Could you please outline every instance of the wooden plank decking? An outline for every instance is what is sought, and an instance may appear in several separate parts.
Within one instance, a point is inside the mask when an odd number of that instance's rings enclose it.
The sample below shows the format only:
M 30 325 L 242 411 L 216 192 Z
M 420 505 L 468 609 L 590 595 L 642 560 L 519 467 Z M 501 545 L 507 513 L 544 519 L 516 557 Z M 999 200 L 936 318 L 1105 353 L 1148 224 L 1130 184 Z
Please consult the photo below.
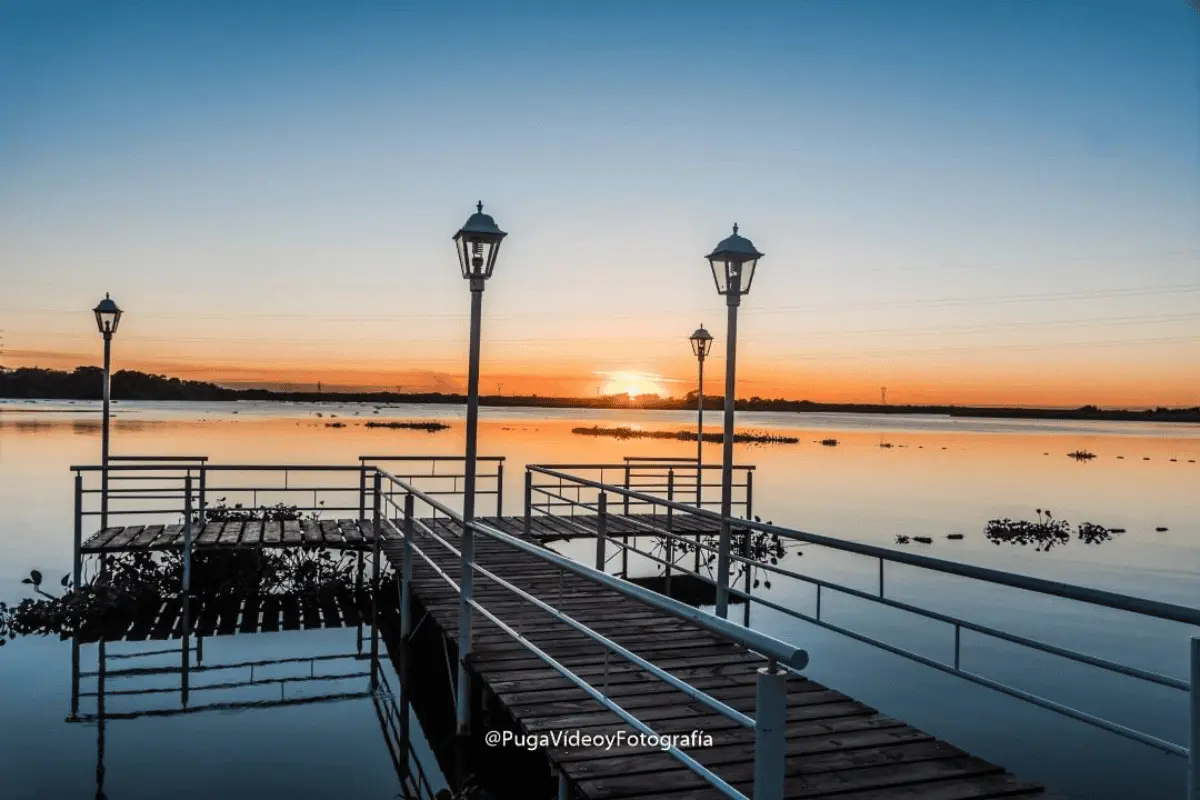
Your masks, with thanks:
M 786 797 L 793 798 L 839 798 L 843 800 L 962 800 L 986 798 L 1046 798 L 1043 789 L 814 681 L 796 675 L 788 680 Z M 476 555 L 481 565 L 666 670 L 740 710 L 753 715 L 757 671 L 764 659 L 723 641 L 695 625 L 669 617 L 644 604 L 489 539 L 476 536 Z M 604 648 L 540 609 L 481 576 L 475 579 L 475 597 L 503 621 L 658 731 L 685 734 L 697 729 L 713 735 L 713 747 L 689 750 L 690 754 L 747 794 L 752 791 L 754 735 L 618 656 L 605 657 Z M 595 735 L 632 729 L 492 623 L 478 616 L 469 663 L 483 689 L 523 732 L 580 731 Z M 573 748 L 548 746 L 543 752 L 550 763 L 568 776 L 575 796 L 595 800 L 706 800 L 722 796 L 665 752 L 649 747 Z M 454 590 L 419 557 L 413 561 L 413 594 L 433 622 L 452 643 L 457 641 L 458 600 Z M 459 577 L 458 561 L 425 533 L 414 540 L 453 580 Z M 398 572 L 403 565 L 403 547 L 400 541 L 384 540 L 383 550 Z M 449 542 L 458 539 L 458 527 L 444 519 L 431 524 Z M 501 530 L 520 536 L 522 520 L 500 520 Z
M 322 520 L 305 519 L 285 522 L 210 522 L 193 532 L 193 545 L 195 549 L 239 547 L 288 547 L 304 545 L 344 549 L 368 548 L 373 545 L 374 533 L 370 522 L 350 519 Z M 183 543 L 183 530 L 180 524 L 143 526 L 139 525 L 110 527 L 93 534 L 82 545 L 82 552 L 90 554 L 178 549 Z M 530 539 L 543 542 L 594 536 L 598 518 L 595 514 L 557 517 L 535 516 L 532 520 Z M 664 515 L 632 514 L 627 517 L 616 513 L 607 516 L 607 534 L 618 536 L 645 533 L 647 525 L 666 526 Z M 679 514 L 674 517 L 672 528 L 678 534 L 716 533 L 719 527 L 711 519 Z M 479 521 L 517 535 L 523 534 L 524 517 L 489 517 Z M 445 524 L 445 519 L 425 519 L 425 524 Z M 392 535 L 385 529 L 383 536 L 385 541 Z

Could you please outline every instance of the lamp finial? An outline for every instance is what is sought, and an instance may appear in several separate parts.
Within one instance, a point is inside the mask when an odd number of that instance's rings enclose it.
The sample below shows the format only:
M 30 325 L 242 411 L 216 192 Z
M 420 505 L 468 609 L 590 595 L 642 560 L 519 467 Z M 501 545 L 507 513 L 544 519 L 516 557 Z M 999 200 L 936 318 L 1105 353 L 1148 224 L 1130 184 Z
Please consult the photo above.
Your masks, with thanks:
M 738 231 L 738 224 L 735 222 L 733 225 L 733 231 L 734 235 L 737 235 Z
M 483 205 L 482 201 L 478 201 L 477 206 L 477 211 L 482 214 Z

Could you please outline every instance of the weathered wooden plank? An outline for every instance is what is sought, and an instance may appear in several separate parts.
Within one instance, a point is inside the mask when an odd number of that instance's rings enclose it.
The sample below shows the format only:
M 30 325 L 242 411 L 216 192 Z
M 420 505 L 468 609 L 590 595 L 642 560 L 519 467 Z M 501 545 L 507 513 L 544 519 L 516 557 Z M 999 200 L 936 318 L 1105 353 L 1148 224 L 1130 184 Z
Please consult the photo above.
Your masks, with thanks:
M 127 526 L 119 532 L 109 541 L 105 547 L 106 550 L 119 550 L 127 548 L 136 536 L 142 532 L 145 526 L 137 525 Z
M 239 543 L 243 546 L 257 546 L 261 541 L 263 530 L 263 522 L 258 520 L 248 522 L 244 525 Z
M 319 605 L 315 598 L 308 594 L 300 596 L 300 606 L 303 612 L 303 627 L 306 629 L 316 629 L 322 627 L 322 620 Z
M 123 526 L 113 526 L 101 530 L 89 537 L 82 545 L 82 549 L 87 550 L 102 550 L 112 539 L 115 536 L 125 529 Z
M 345 539 L 342 533 L 341 528 L 343 520 L 326 520 L 321 523 L 323 542 L 331 546 L 341 546 L 345 544 Z M 344 521 L 349 523 L 349 520 Z
M 236 545 L 240 538 L 243 528 L 246 523 L 239 521 L 235 521 L 226 523 L 216 543 L 222 546 Z
M 295 544 L 303 541 L 303 533 L 300 520 L 288 520 L 283 522 L 282 537 L 282 541 L 286 544 Z
M 151 525 L 146 527 L 130 541 L 129 545 L 131 549 L 147 549 L 162 533 L 164 529 L 164 525 Z
M 236 633 L 242 601 L 242 597 L 235 595 L 231 595 L 221 599 L 219 606 L 219 617 L 216 629 L 216 635 L 231 635 Z
M 208 522 L 198 536 L 194 540 L 194 544 L 201 545 L 211 545 L 217 542 L 222 535 L 226 523 L 220 522 Z
M 132 624 L 125 637 L 127 641 L 142 641 L 149 637 L 157 620 L 167 604 L 165 601 L 152 608 L 145 609 L 135 617 Z
M 320 521 L 316 520 L 302 520 L 300 526 L 303 532 L 303 542 L 307 544 L 321 544 L 323 540 L 322 530 Z
M 264 545 L 273 544 L 278 544 L 281 540 L 283 527 L 281 521 L 269 521 L 264 525 L 263 535 L 261 540 Z
M 346 626 L 355 626 L 359 624 L 361 619 L 353 597 L 347 589 L 339 589 L 337 596 L 338 603 L 342 618 Z
M 196 629 L 196 635 L 208 637 L 212 636 L 215 630 L 219 615 L 221 604 L 217 598 L 207 598 L 198 602 L 193 601 L 193 618 L 197 620 Z M 202 607 L 197 609 L 197 605 Z
M 319 602 L 325 627 L 330 628 L 342 627 L 343 622 L 338 610 L 337 601 L 335 597 L 329 593 L 325 593 L 319 598 Z
M 298 599 L 295 596 L 289 595 L 279 597 L 280 606 L 282 615 L 282 628 L 285 630 L 297 630 L 300 626 L 300 611 Z

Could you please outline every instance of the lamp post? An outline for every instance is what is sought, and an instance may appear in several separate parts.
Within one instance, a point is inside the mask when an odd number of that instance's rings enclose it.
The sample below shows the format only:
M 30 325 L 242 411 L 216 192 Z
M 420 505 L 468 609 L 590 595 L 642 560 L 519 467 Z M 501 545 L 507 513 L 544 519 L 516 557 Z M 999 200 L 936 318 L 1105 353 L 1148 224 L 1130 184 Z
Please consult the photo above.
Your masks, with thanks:
M 708 257 L 718 293 L 725 296 L 728 312 L 726 356 L 726 376 L 723 402 L 724 420 L 722 476 L 721 521 L 718 556 L 716 612 L 719 617 L 727 618 L 730 572 L 730 555 L 734 421 L 737 319 L 737 310 L 743 296 L 749 292 L 758 260 L 764 255 L 756 250 L 751 242 L 738 234 L 738 226 L 735 222 L 732 235 L 720 242 Z
M 463 509 L 464 523 L 461 542 L 460 597 L 458 640 L 459 659 L 457 673 L 457 727 L 460 734 L 469 732 L 470 714 L 470 690 L 466 661 L 471 649 L 474 543 L 474 536 L 471 524 L 475 516 L 475 495 L 477 464 L 477 427 L 482 296 L 487 280 L 492 274 L 500 244 L 507 234 L 499 229 L 491 216 L 483 213 L 482 201 L 477 204 L 477 210 L 454 236 L 463 279 L 468 280 L 471 293 L 471 311 Z
M 704 362 L 712 347 L 713 338 L 702 325 L 689 338 L 692 349 L 698 360 L 698 370 L 699 368 L 697 395 L 698 429 L 697 450 L 697 474 L 696 503 L 698 508 L 702 507 L 702 486 L 703 482 L 702 461 L 704 394 L 703 380 L 704 376 Z
M 102 473 L 101 509 L 101 530 L 108 528 L 109 449 L 110 433 L 111 367 L 111 344 L 112 338 L 118 327 L 122 311 L 106 292 L 106 296 L 93 310 L 98 328 L 103 338 L 103 394 L 101 459 Z

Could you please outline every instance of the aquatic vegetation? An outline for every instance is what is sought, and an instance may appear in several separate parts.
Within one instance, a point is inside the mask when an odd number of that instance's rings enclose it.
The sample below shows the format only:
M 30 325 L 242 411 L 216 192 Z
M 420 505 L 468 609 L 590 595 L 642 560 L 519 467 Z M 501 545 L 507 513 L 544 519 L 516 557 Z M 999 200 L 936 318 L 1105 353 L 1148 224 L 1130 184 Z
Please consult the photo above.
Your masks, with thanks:
M 697 441 L 697 434 L 693 431 L 650 431 L 633 428 L 627 426 L 613 427 L 592 426 L 572 428 L 572 434 L 611 437 L 624 440 L 644 438 L 657 439 L 669 439 L 683 441 Z M 797 437 L 784 436 L 775 434 L 742 432 L 734 434 L 734 441 L 740 443 L 763 444 L 792 444 L 800 442 Z M 706 442 L 719 443 L 723 441 L 723 433 L 705 433 L 702 440 Z
M 1055 519 L 1049 510 L 1036 509 L 1037 521 L 1013 520 L 1007 518 L 989 520 L 985 527 L 985 535 L 996 545 L 1003 543 L 1025 545 L 1033 544 L 1036 551 L 1048 551 L 1054 547 L 1067 544 L 1071 538 L 1071 524 L 1065 520 Z M 1111 539 L 1113 534 L 1122 533 L 1124 529 L 1110 528 L 1091 522 L 1081 522 L 1076 531 L 1077 539 L 1086 544 L 1100 544 Z
M 295 505 L 288 505 L 281 503 L 271 506 L 260 505 L 254 508 L 248 508 L 239 503 L 229 507 L 226 503 L 226 498 L 222 497 L 205 509 L 205 519 L 209 522 L 241 522 L 260 521 L 264 522 L 275 521 L 280 522 L 301 520 L 304 516 Z M 317 519 L 320 512 L 311 512 L 308 518 Z M 320 501 L 318 505 L 324 505 L 324 501 Z
M 840 442 L 835 438 L 828 438 L 822 439 L 819 443 L 824 446 L 831 447 L 837 446 Z
M 369 421 L 364 424 L 365 427 L 370 428 L 407 429 L 422 430 L 431 433 L 449 429 L 450 425 L 435 421 L 423 421 L 419 422 L 403 421 L 390 421 L 386 422 L 374 421 Z
M 913 536 L 913 541 L 920 543 L 927 544 L 932 544 L 932 538 L 923 536 Z
M 112 616 L 130 617 L 156 610 L 166 598 L 178 597 L 182 583 L 183 561 L 180 551 L 111 554 L 100 557 L 100 566 L 92 580 L 73 587 L 69 574 L 61 577 L 62 595 L 55 595 L 42 589 L 43 574 L 35 569 L 22 581 L 42 597 L 25 599 L 14 607 L 0 602 L 0 645 L 21 635 L 58 635 L 64 637 L 101 625 Z M 250 548 L 217 548 L 194 551 L 191 563 L 191 597 L 288 595 L 311 596 L 325 599 L 341 592 L 357 593 L 357 555 L 351 550 L 333 551 L 318 547 L 295 547 L 278 549 Z M 382 566 L 381 580 L 386 580 L 392 572 L 386 561 Z
M 951 533 L 945 537 L 949 540 L 962 540 L 964 537 L 964 535 L 960 533 Z
M 774 566 L 789 553 L 789 547 L 779 534 L 733 527 L 731 531 L 730 546 L 731 552 L 756 563 L 749 565 L 741 561 L 731 561 L 731 573 L 730 584 L 740 586 L 746 574 L 747 567 L 751 569 L 752 587 L 770 589 L 772 584 L 769 571 L 760 569 L 757 564 L 769 564 Z M 700 550 L 700 571 L 706 572 L 709 578 L 714 577 L 717 560 L 716 549 L 719 543 L 719 534 L 705 534 L 700 537 L 700 549 L 694 541 L 673 540 L 661 535 L 654 536 L 651 552 L 655 557 L 666 559 L 669 543 L 673 548 L 674 561 L 684 569 L 691 570 L 694 565 L 693 557 L 685 557 Z M 802 556 L 798 543 L 790 543 L 790 551 Z M 658 564 L 658 575 L 665 573 L 665 565 Z M 756 516 L 753 521 L 761 523 L 762 519 Z
M 1155 528 L 1156 533 L 1157 532 L 1167 532 L 1168 528 L 1164 526 L 1160 526 Z
M 906 535 L 901 535 L 897 534 L 895 538 L 896 544 L 909 544 L 912 538 Z
M 326 423 L 325 427 L 330 428 L 342 428 L 346 427 L 346 424 L 341 422 L 329 422 L 331 423 Z
M 1071 458 L 1078 461 L 1087 461 L 1096 458 L 1096 455 L 1086 450 L 1079 449 L 1066 454 Z

